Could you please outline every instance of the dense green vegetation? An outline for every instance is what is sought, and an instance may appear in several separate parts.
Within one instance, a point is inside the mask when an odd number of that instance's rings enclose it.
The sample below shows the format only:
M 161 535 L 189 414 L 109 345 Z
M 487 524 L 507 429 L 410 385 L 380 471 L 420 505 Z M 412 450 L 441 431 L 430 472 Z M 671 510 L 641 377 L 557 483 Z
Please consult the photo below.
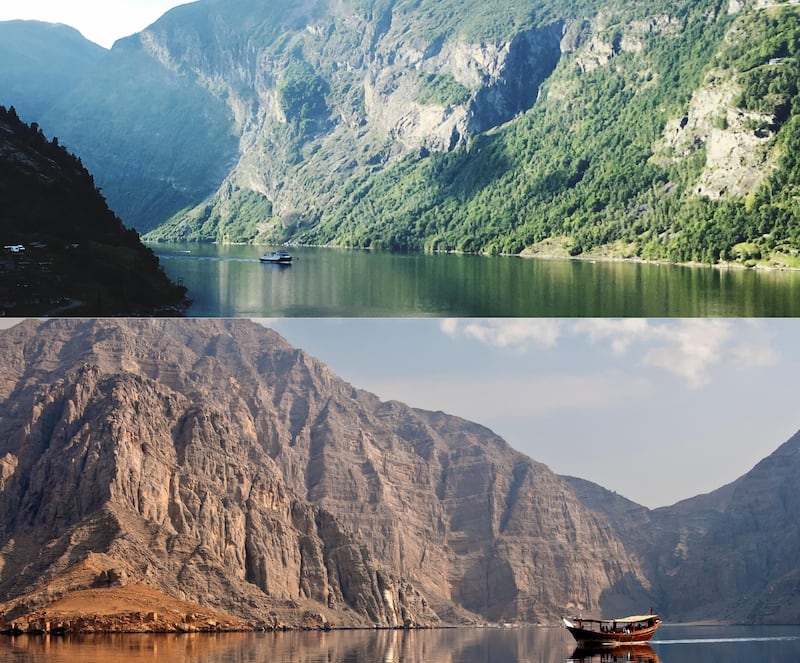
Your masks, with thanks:
M 224 204 L 216 205 L 207 204 L 196 210 L 185 210 L 168 223 L 161 226 L 152 238 L 163 241 L 233 242 L 240 243 L 256 241 L 259 231 L 259 224 L 272 217 L 272 204 L 265 196 L 253 191 L 240 189 L 232 192 Z M 145 240 L 152 237 L 145 235 Z
M 294 133 L 299 136 L 305 136 L 318 127 L 319 123 L 327 117 L 327 108 L 325 97 L 329 90 L 327 84 L 302 57 L 298 55 L 291 60 L 284 70 L 276 89 L 278 94 L 281 109 Z
M 470 89 L 460 83 L 450 74 L 419 74 L 420 86 L 417 101 L 422 104 L 435 104 L 445 106 L 465 103 L 471 95 Z
M 136 232 L 125 227 L 117 216 L 109 210 L 92 177 L 79 160 L 60 145 L 57 139 L 47 140 L 37 124 L 27 125 L 19 119 L 14 108 L 0 108 L 0 246 L 22 245 L 26 250 L 16 253 L 6 250 L 0 256 L 0 308 L 5 314 L 16 315 L 58 314 L 91 315 L 181 314 L 186 305 L 186 289 L 170 282 L 164 274 L 154 254 L 141 243 Z
M 674 37 L 645 37 L 641 53 L 619 52 L 611 65 L 584 72 L 565 59 L 544 89 L 548 96 L 521 118 L 495 133 L 474 137 L 468 145 L 453 152 L 411 157 L 384 172 L 356 178 L 345 186 L 340 203 L 328 209 L 317 230 L 300 236 L 305 241 L 399 250 L 445 250 L 517 253 L 548 238 L 561 237 L 568 253 L 575 255 L 606 245 L 620 246 L 626 255 L 681 261 L 751 260 L 769 252 L 800 247 L 797 180 L 800 115 L 797 92 L 798 10 L 792 7 L 750 13 L 736 19 L 725 17 L 725 4 L 712 1 L 687 6 Z M 740 74 L 741 108 L 774 114 L 770 128 L 780 149 L 780 167 L 760 189 L 743 198 L 729 195 L 716 200 L 692 194 L 692 187 L 707 162 L 703 144 L 681 158 L 661 158 L 656 154 L 667 120 L 683 115 L 691 95 L 712 68 L 726 69 L 731 77 Z M 722 40 L 735 19 L 738 38 Z M 719 18 L 709 23 L 709 13 Z

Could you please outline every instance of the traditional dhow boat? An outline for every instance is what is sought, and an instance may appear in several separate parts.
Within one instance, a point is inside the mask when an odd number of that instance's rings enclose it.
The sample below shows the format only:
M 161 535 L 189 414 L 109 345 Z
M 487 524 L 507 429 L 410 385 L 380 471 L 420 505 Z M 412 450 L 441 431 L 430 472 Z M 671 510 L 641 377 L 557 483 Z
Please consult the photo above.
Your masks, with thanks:
M 565 626 L 581 646 L 617 646 L 621 644 L 634 644 L 647 642 L 654 634 L 662 621 L 659 615 L 652 613 L 648 615 L 638 615 L 620 618 L 606 619 L 562 618 Z
M 292 256 L 287 252 L 282 250 L 264 254 L 259 258 L 260 262 L 283 264 L 289 264 L 292 260 Z

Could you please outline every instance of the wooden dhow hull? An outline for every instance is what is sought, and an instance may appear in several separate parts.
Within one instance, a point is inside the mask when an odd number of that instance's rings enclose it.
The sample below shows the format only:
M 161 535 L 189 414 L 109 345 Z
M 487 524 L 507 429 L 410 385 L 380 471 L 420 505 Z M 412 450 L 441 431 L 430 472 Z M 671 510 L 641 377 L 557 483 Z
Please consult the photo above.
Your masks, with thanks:
M 579 644 L 587 647 L 610 646 L 644 644 L 652 638 L 661 623 L 661 619 L 656 615 L 649 615 L 638 618 L 632 617 L 606 620 L 576 619 L 563 618 L 564 625 Z

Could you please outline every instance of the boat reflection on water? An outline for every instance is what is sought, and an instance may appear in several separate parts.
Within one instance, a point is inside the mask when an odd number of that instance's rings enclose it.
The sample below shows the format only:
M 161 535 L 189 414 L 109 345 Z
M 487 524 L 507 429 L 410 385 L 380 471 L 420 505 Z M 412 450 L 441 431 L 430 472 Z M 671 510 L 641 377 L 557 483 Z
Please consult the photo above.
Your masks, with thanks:
M 660 663 L 660 659 L 654 649 L 645 643 L 636 645 L 623 645 L 611 647 L 577 647 L 568 661 L 586 663 L 621 663 L 625 662 L 638 663 Z

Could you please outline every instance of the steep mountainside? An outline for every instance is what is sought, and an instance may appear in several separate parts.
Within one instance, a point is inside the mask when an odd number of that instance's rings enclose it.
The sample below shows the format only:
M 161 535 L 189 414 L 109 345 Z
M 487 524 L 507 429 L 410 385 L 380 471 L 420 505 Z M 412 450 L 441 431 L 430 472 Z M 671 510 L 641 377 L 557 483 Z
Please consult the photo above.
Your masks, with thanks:
M 712 493 L 651 511 L 586 481 L 556 476 L 475 423 L 378 399 L 339 380 L 328 368 L 252 322 L 202 320 L 59 320 L 25 323 L 0 334 L 0 589 L 6 619 L 59 614 L 59 606 L 80 605 L 106 612 L 88 623 L 108 624 L 108 596 L 131 607 L 127 617 L 148 614 L 159 600 L 161 615 L 189 611 L 178 619 L 182 629 L 220 620 L 213 610 L 264 625 L 436 624 L 467 621 L 552 621 L 560 612 L 619 613 L 654 605 L 672 621 L 709 619 L 751 623 L 798 623 L 798 470 L 800 433 L 740 479 Z
M 263 623 L 424 624 L 480 619 L 511 621 L 553 620 L 563 610 L 630 610 L 649 601 L 646 578 L 612 532 L 607 519 L 583 507 L 565 482 L 541 465 L 517 453 L 487 429 L 461 419 L 380 400 L 341 381 L 323 365 L 256 324 L 244 321 L 63 320 L 25 323 L 0 334 L 0 593 L 11 601 L 5 611 L 12 616 L 45 606 L 64 592 L 99 586 L 142 583 L 174 597 Z
M 800 619 L 800 528 L 797 520 L 800 498 L 797 476 L 800 471 L 800 432 L 737 481 L 708 495 L 700 496 L 654 513 L 654 519 L 674 539 L 673 554 L 669 566 L 663 567 L 662 590 L 672 610 L 691 619 L 703 618 L 697 602 L 702 602 L 706 608 L 724 619 L 761 623 L 797 623 Z
M 83 78 L 72 94 L 54 100 L 46 122 L 87 159 L 122 217 L 144 231 L 175 215 L 151 237 L 224 241 L 285 240 L 382 248 L 536 253 L 548 238 L 547 249 L 574 255 L 602 247 L 616 254 L 677 260 L 795 263 L 800 240 L 796 209 L 798 120 L 798 7 L 789 1 L 651 0 L 635 5 L 599 0 L 502 3 L 388 0 L 254 1 L 202 0 L 174 9 L 141 34 L 119 42 L 96 70 Z
M 694 620 L 714 619 L 746 623 L 798 623 L 800 619 L 800 602 L 798 598 L 800 534 L 796 517 L 800 499 L 796 478 L 800 468 L 800 436 L 800 432 L 740 479 L 711 493 L 686 500 L 670 507 L 649 511 L 588 482 L 572 478 L 568 480 L 584 504 L 609 518 L 616 533 L 652 581 L 652 590 L 660 608 L 673 619 Z
M 142 244 L 136 232 L 124 227 L 119 218 L 109 210 L 104 198 L 80 160 L 60 146 L 57 139 L 48 140 L 36 124 L 28 125 L 21 121 L 14 110 L 0 107 L 0 246 L 5 247 L 0 254 L 0 312 L 12 315 L 62 314 L 68 311 L 72 314 L 179 314 L 185 306 L 185 289 L 170 282 L 162 271 L 155 255 Z

